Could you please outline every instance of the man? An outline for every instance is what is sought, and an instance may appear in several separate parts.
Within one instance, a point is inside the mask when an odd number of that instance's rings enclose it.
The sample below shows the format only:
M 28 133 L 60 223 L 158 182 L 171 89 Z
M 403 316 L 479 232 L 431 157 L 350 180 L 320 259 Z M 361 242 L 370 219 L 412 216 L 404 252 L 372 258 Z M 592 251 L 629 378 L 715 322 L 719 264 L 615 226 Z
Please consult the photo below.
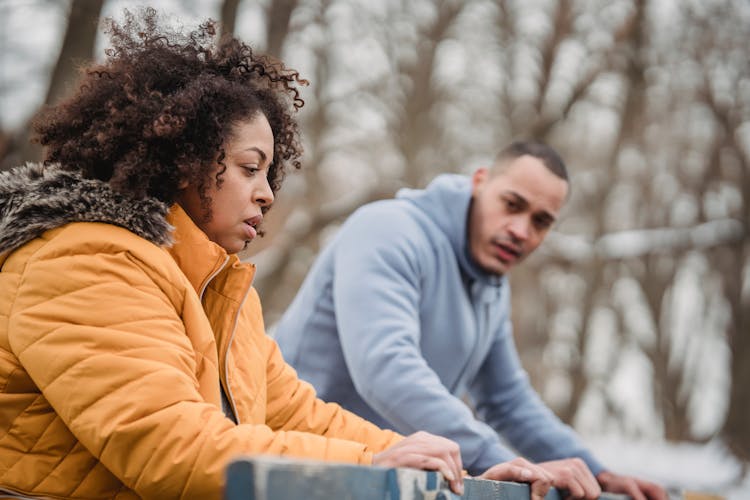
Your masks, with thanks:
M 453 439 L 460 444 L 464 466 L 473 474 L 515 457 L 498 435 L 549 473 L 554 485 L 579 498 L 595 498 L 603 490 L 628 493 L 635 499 L 650 498 L 666 499 L 666 493 L 658 485 L 608 472 L 587 450 L 569 427 L 560 422 L 533 391 L 519 361 L 512 337 L 508 272 L 538 247 L 554 223 L 569 193 L 566 165 L 554 150 L 538 142 L 515 142 L 499 154 L 492 168 L 479 168 L 470 179 L 459 175 L 441 175 L 424 190 L 402 190 L 395 199 L 371 203 L 354 213 L 317 260 L 303 286 L 276 329 L 276 337 L 287 360 L 298 370 L 300 377 L 313 383 L 323 399 L 333 401 L 378 424 L 407 434 L 421 429 Z M 476 417 L 460 398 L 468 394 L 476 411 Z

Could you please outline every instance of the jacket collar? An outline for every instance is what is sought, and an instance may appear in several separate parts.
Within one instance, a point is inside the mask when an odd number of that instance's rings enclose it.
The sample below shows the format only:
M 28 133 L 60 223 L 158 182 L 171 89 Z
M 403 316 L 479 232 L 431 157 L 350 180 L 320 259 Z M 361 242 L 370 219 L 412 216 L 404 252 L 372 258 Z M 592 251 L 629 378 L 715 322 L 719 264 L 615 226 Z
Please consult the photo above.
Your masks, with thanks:
M 241 262 L 236 254 L 229 255 L 222 247 L 212 241 L 208 237 L 193 221 L 179 204 L 175 204 L 170 208 L 167 219 L 174 228 L 173 235 L 174 243 L 168 250 L 197 293 L 201 296 L 209 282 L 219 275 L 221 280 L 227 287 L 224 293 L 240 302 L 252 281 L 255 269 L 254 265 Z
M 168 250 L 195 290 L 200 295 L 210 279 L 225 266 L 228 256 L 225 250 L 210 240 L 204 232 L 200 230 L 179 204 L 175 204 L 170 209 L 167 219 L 174 228 L 173 235 L 174 243 Z
M 78 172 L 64 169 L 58 164 L 46 165 L 35 163 L 28 164 L 0 173 L 0 255 L 12 251 L 40 236 L 46 231 L 74 222 L 100 222 L 120 226 L 160 246 L 172 246 L 168 249 L 199 295 L 210 280 L 223 268 L 244 269 L 242 273 L 233 273 L 232 281 L 251 282 L 255 267 L 241 263 L 236 255 L 227 255 L 223 248 L 209 240 L 178 204 L 171 207 L 153 198 L 135 199 L 125 197 L 113 191 L 108 183 L 94 179 L 86 179 Z
M 0 253 L 9 252 L 40 236 L 46 231 L 74 222 L 101 222 L 120 226 L 158 245 L 168 245 L 171 241 L 171 227 L 165 219 L 169 206 L 153 198 L 137 199 L 128 198 L 113 191 L 108 183 L 99 180 L 83 178 L 79 172 L 67 170 L 56 164 L 46 166 L 41 164 L 30 163 L 5 172 L 0 172 Z

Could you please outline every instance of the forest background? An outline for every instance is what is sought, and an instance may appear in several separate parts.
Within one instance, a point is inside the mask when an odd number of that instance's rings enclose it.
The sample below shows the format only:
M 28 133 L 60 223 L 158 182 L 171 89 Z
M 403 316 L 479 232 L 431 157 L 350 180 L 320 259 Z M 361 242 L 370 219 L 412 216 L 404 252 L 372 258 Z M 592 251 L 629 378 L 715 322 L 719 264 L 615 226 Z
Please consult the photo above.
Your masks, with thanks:
M 492 161 L 494 153 L 515 138 L 536 138 L 560 150 L 572 173 L 572 195 L 561 221 L 538 252 L 512 274 L 514 329 L 523 362 L 533 383 L 550 407 L 586 437 L 618 435 L 622 440 L 706 445 L 714 456 L 731 456 L 731 471 L 721 480 L 735 482 L 747 474 L 750 457 L 750 60 L 750 3 L 737 0 L 384 0 L 376 2 L 361 0 L 165 0 L 148 2 L 174 23 L 192 26 L 210 16 L 261 51 L 278 57 L 312 83 L 301 94 L 306 103 L 299 116 L 305 145 L 304 169 L 290 175 L 266 221 L 267 236 L 243 256 L 259 265 L 256 280 L 270 331 L 295 293 L 318 252 L 350 212 L 367 202 L 391 196 L 401 187 L 423 187 L 440 172 L 468 173 Z M 0 169 L 41 158 L 42 150 L 29 142 L 29 120 L 42 105 L 56 103 L 75 84 L 79 64 L 102 57 L 106 43 L 97 22 L 139 4 L 128 0 L 0 0 Z

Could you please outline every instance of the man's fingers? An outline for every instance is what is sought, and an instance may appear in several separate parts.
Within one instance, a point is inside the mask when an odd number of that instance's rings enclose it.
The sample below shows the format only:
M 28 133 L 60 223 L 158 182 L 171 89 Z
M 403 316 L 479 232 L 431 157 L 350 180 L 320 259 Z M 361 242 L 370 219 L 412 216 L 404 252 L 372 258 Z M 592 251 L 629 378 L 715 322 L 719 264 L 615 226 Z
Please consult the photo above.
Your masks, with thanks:
M 662 487 L 657 484 L 646 481 L 636 480 L 636 482 L 642 493 L 644 493 L 649 500 L 668 500 L 668 496 L 666 492 Z
M 529 469 L 509 463 L 500 463 L 488 469 L 478 477 L 485 479 L 500 481 L 509 481 L 526 482 L 531 478 L 532 473 Z
M 598 499 L 601 493 L 601 488 L 597 481 L 584 461 L 578 458 L 573 458 L 568 460 L 568 462 L 573 471 L 574 476 L 584 490 L 583 495 L 584 498 L 592 500 Z
M 646 496 L 642 493 L 640 489 L 634 486 L 632 488 L 628 488 L 627 494 L 633 499 L 631 500 L 647 500 Z
M 480 477 L 493 480 L 522 482 L 530 484 L 530 491 L 532 500 L 542 500 L 552 486 L 552 476 L 539 467 L 523 459 L 519 458 L 507 463 L 498 464 L 485 471 Z
M 544 469 L 553 476 L 554 480 L 553 485 L 557 488 L 564 489 L 568 491 L 571 497 L 579 499 L 595 500 L 601 495 L 601 489 L 598 483 L 584 462 L 578 458 L 570 458 L 540 463 L 538 465 Z
M 567 490 L 570 495 L 574 498 L 578 499 L 585 498 L 585 491 L 583 487 L 573 476 L 568 476 L 564 477 L 557 476 L 554 481 L 554 486 L 559 489 Z
M 548 482 L 539 480 L 531 482 L 530 487 L 531 500 L 543 500 L 551 487 L 551 484 Z
M 479 476 L 484 479 L 488 479 L 500 481 L 530 482 L 536 480 L 543 480 L 547 482 L 551 482 L 551 478 L 543 471 L 537 470 L 508 462 L 495 465 Z
M 630 496 L 634 500 L 647 500 L 646 496 L 642 492 L 635 481 L 631 480 L 627 480 L 624 484 L 623 490 L 622 492 Z
M 668 500 L 669 497 L 665 489 L 658 484 L 632 477 L 617 474 L 610 471 L 602 471 L 597 475 L 597 479 L 605 491 L 616 493 L 624 493 L 629 495 L 635 500 Z
M 551 476 L 547 472 L 540 468 L 536 468 L 528 471 L 531 475 L 530 484 L 531 496 L 532 500 L 543 500 L 547 493 L 553 485 L 553 481 Z

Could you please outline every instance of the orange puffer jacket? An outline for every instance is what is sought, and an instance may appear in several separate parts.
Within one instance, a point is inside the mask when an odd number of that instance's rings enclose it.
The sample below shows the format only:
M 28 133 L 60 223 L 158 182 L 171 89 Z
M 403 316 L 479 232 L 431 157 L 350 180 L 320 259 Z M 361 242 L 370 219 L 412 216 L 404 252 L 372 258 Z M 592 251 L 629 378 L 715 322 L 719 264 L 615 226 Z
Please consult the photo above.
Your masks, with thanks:
M 32 166 L 0 175 L 0 420 L 0 491 L 55 498 L 218 498 L 221 494 L 224 468 L 232 458 L 241 454 L 270 454 L 369 464 L 373 454 L 393 445 L 402 437 L 381 429 L 340 408 L 317 399 L 310 385 L 300 380 L 282 358 L 275 342 L 264 333 L 259 299 L 251 284 L 255 269 L 209 241 L 178 205 L 165 217 L 166 208 L 152 200 L 131 203 L 115 197 L 104 183 L 80 180 L 76 175 Z M 220 385 L 224 390 L 238 425 L 223 413 Z M 159 245 L 174 238 L 171 248 Z

